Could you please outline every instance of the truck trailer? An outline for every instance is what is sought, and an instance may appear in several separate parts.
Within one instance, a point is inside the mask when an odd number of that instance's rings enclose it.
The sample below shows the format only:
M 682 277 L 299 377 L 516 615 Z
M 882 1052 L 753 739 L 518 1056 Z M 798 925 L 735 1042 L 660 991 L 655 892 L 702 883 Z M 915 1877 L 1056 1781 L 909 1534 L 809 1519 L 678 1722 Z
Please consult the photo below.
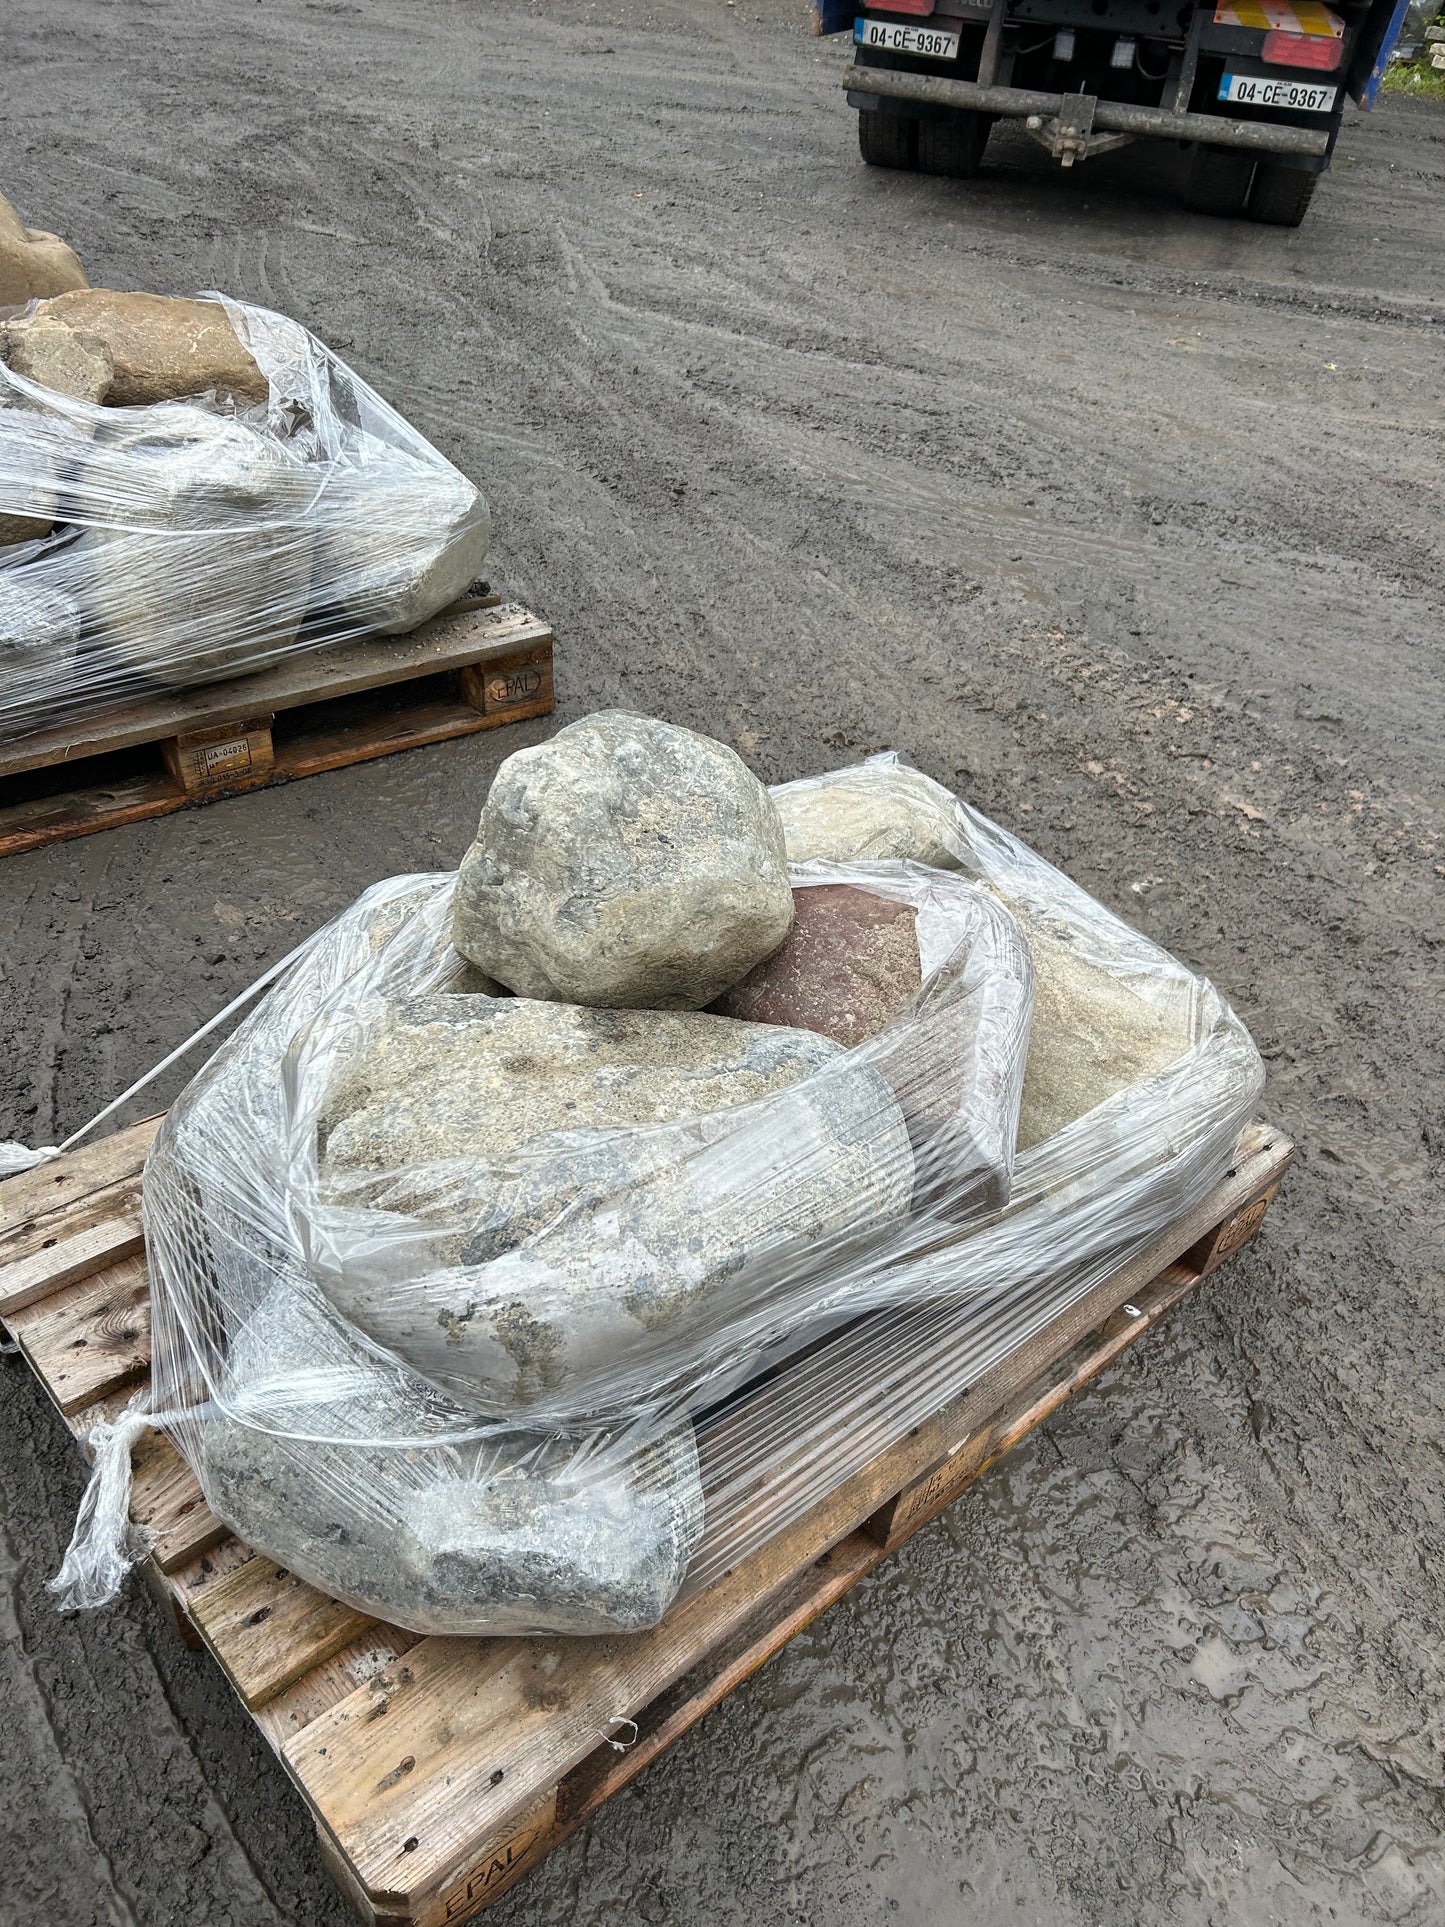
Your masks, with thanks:
M 854 58 L 844 77 L 849 104 L 857 110 L 861 154 L 867 164 L 964 178 L 977 172 L 991 128 L 1001 118 L 1016 120 L 1065 168 L 1139 139 L 1174 141 L 1190 149 L 1186 203 L 1197 212 L 1296 227 L 1331 157 L 1347 99 L 1372 107 L 1406 12 L 1409 0 L 1083 0 L 891 0 L 886 8 L 859 13 L 851 0 L 819 0 L 818 23 L 824 33 L 853 29 Z

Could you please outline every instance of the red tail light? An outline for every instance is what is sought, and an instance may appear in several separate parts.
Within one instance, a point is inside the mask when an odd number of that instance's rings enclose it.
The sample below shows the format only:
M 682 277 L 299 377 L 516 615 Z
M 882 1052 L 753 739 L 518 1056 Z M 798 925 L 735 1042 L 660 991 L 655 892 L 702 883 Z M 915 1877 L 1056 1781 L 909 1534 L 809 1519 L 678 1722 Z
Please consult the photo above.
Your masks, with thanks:
M 1331 36 L 1307 35 L 1272 30 L 1266 34 L 1260 57 L 1265 63 L 1300 69 L 1331 71 L 1339 65 L 1342 51 L 1342 40 Z

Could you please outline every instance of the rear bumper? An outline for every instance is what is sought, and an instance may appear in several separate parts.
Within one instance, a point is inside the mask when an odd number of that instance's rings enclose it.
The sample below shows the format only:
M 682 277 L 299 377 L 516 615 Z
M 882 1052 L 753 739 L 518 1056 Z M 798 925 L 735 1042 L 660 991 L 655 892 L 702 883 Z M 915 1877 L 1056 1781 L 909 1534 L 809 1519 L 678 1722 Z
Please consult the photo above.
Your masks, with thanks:
M 1128 104 L 1099 98 L 1094 105 L 1093 126 L 1105 131 L 1304 156 L 1325 156 L 1330 146 L 1330 131 Z M 854 64 L 847 69 L 843 82 L 850 95 L 867 95 L 931 106 L 979 111 L 998 116 L 1051 118 L 1063 114 L 1069 96 L 1025 90 Z

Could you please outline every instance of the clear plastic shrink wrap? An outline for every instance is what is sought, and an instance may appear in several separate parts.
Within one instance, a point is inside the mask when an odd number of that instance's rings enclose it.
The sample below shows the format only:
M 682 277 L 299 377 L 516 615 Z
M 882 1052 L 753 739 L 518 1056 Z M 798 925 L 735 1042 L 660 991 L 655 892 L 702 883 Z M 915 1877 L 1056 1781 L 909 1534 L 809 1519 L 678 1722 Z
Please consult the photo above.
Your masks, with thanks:
M 155 1324 L 153 1410 L 198 1473 L 211 1506 L 241 1537 L 328 1592 L 419 1632 L 488 1633 L 636 1630 L 741 1559 L 934 1411 L 1192 1204 L 1221 1176 L 1263 1084 L 1256 1050 L 1219 995 L 1006 833 L 891 757 L 772 792 L 786 833 L 796 922 L 783 948 L 706 1011 L 608 1010 L 502 994 L 449 944 L 456 876 L 403 877 L 377 886 L 328 927 L 184 1092 L 155 1142 L 144 1181 Z
M 50 363 L 17 351 L 0 361 L 0 740 L 156 692 L 255 672 L 296 651 L 355 638 L 408 631 L 458 598 L 479 575 L 491 538 L 487 507 L 478 490 L 341 361 L 294 320 L 257 307 L 210 295 L 197 303 L 154 303 L 161 310 L 219 304 L 234 331 L 233 353 L 268 396 L 260 402 L 224 389 L 139 405 L 114 405 L 114 395 L 146 390 L 113 382 L 111 406 L 45 385 L 21 369 Z M 68 378 L 76 353 L 102 354 L 101 345 L 41 314 L 39 336 L 26 333 L 34 307 L 4 324 L 10 342 L 64 341 Z M 98 393 L 112 370 L 108 355 L 90 392 Z

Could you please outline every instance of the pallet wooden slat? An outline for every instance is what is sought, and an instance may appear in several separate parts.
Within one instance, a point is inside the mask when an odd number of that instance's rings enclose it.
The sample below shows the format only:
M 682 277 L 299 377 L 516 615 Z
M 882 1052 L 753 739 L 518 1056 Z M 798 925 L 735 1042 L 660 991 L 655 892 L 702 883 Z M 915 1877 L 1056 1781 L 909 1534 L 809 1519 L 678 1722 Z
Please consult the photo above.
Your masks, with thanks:
M 191 1618 L 207 1644 L 224 1657 L 225 1670 L 248 1708 L 254 1710 L 350 1645 L 376 1623 L 373 1617 L 329 1598 L 258 1553 L 236 1569 L 190 1593 L 187 1604 Z
M 468 598 L 411 633 L 299 650 L 260 672 L 185 692 L 132 702 L 96 717 L 74 719 L 0 746 L 0 781 L 16 785 L 63 767 L 74 781 L 60 794 L 28 792 L 0 805 L 0 857 L 125 823 L 148 820 L 180 808 L 548 713 L 554 704 L 551 629 L 530 612 L 491 595 Z M 418 694 L 381 714 L 355 715 L 344 706 L 353 699 L 449 677 L 457 695 L 448 701 Z M 96 759 L 150 747 L 159 759 L 155 771 L 115 775 Z
M 56 1241 L 7 1266 L 0 1296 L 0 1317 L 4 1317 L 67 1285 L 92 1276 L 95 1272 L 143 1251 L 143 1235 L 138 1217 L 120 1216 L 89 1226 L 73 1236 Z
M 279 1692 L 256 1711 L 257 1722 L 279 1754 L 287 1741 L 306 1728 L 313 1720 L 362 1685 L 389 1669 L 420 1641 L 421 1635 L 374 1620 L 365 1630 L 288 1687 Z
M 0 1183 L 0 1268 L 107 1219 L 130 1212 L 122 1197 L 139 1199 L 139 1182 L 145 1158 L 163 1119 L 150 1117 L 93 1144 L 88 1144 Z
M 235 1540 L 209 1511 L 193 1474 L 164 1437 L 146 1435 L 135 1452 L 134 1516 L 158 1536 L 148 1582 L 220 1662 L 310 1806 L 326 1863 L 362 1918 L 375 1926 L 444 1927 L 484 1908 L 747 1676 L 1153 1324 L 1257 1230 L 1291 1154 L 1287 1141 L 1263 1126 L 1245 1135 L 1230 1177 L 1133 1260 L 1097 1283 L 915 1427 L 801 1511 L 765 1544 L 679 1604 L 651 1632 L 600 1640 L 420 1638 L 333 1601 Z M 145 1261 L 131 1249 L 139 1168 L 157 1121 L 0 1187 L 0 1301 L 30 1363 L 78 1434 L 116 1414 L 147 1377 Z M 776 1374 L 701 1437 L 706 1490 L 709 1459 L 726 1460 L 728 1426 L 769 1434 L 792 1400 L 826 1396 L 829 1362 L 822 1354 Z M 605 1744 L 623 1718 L 637 1721 L 636 1740 L 620 1753 Z M 779 1504 L 776 1488 L 760 1482 L 758 1504 Z
M 6 1322 L 32 1368 L 47 1386 L 63 1414 L 69 1414 L 92 1404 L 111 1390 L 137 1379 L 150 1364 L 149 1284 L 144 1256 L 135 1256 L 107 1266 L 94 1275 L 7 1315 Z
M 131 1510 L 132 1520 L 153 1535 L 152 1557 L 160 1572 L 168 1576 L 227 1537 L 227 1529 L 211 1512 L 195 1474 L 163 1434 L 145 1434 L 133 1455 L 134 1473 Z

